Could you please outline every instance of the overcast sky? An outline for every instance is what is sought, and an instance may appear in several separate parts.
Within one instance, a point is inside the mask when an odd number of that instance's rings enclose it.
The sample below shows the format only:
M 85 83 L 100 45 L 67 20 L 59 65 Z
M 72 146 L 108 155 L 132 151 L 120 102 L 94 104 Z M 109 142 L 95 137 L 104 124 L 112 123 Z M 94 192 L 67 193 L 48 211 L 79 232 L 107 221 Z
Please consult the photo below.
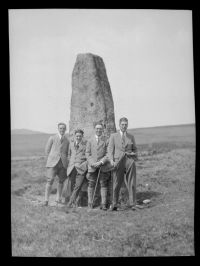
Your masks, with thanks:
M 51 133 L 57 131 L 57 123 L 61 121 L 66 122 L 69 126 L 70 110 L 72 72 L 78 53 L 93 53 L 100 56 L 104 61 L 113 96 L 115 112 L 115 121 L 117 126 L 120 117 L 125 116 L 129 119 L 129 127 L 133 128 L 180 124 L 195 123 L 194 100 L 193 57 L 192 32 L 192 11 L 186 10 L 137 10 L 131 9 L 127 10 L 79 9 L 9 9 L 10 77 L 11 111 L 11 129 L 18 128 L 24 128 Z

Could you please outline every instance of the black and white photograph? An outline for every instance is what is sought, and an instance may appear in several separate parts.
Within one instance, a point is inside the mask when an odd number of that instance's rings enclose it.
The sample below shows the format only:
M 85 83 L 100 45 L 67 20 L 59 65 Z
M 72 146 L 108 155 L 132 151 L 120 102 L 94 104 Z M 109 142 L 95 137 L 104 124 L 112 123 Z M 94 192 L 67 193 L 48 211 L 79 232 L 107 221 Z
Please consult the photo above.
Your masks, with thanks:
M 193 11 L 188 9 L 135 9 L 39 8 L 37 9 L 8 9 L 9 60 L 11 139 L 11 257 L 62 257 L 66 258 L 85 257 L 162 257 L 195 256 L 194 229 L 196 135 L 193 42 Z

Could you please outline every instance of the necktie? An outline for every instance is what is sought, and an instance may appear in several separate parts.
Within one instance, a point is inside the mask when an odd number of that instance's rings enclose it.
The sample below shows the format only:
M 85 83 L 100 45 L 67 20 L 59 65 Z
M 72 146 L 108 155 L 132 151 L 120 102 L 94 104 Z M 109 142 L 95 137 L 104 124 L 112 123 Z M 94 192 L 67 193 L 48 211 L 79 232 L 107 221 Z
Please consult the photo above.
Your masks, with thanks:
M 125 146 L 125 136 L 123 132 L 122 137 L 122 145 Z
M 97 137 L 97 146 L 99 143 L 99 137 Z
M 77 142 L 75 146 L 76 148 L 77 151 L 79 147 L 79 144 Z
M 61 136 L 60 142 L 62 143 L 64 139 L 64 136 Z

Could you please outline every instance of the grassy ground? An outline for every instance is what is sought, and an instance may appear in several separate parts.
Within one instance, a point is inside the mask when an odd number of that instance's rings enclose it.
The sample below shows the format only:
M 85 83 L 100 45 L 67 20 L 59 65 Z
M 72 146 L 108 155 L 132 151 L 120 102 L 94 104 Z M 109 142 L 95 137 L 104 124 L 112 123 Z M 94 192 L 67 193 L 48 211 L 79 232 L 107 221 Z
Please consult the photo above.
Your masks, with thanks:
M 195 168 L 195 144 L 191 137 L 187 141 L 173 142 L 168 139 L 164 142 L 140 145 L 140 159 L 137 163 L 137 199 L 139 204 L 144 199 L 150 199 L 151 203 L 146 208 L 135 211 L 127 210 L 115 212 L 104 212 L 98 209 L 89 212 L 86 207 L 66 212 L 65 207 L 52 206 L 44 207 L 40 205 L 44 196 L 45 180 L 45 157 L 40 157 L 12 160 L 11 214 L 12 222 L 12 256 L 83 257 L 101 257 L 142 256 L 183 256 L 194 255 L 194 190 Z M 54 185 L 51 197 L 51 202 L 55 201 L 56 183 Z M 123 202 L 127 195 L 126 190 L 122 188 L 121 201 Z

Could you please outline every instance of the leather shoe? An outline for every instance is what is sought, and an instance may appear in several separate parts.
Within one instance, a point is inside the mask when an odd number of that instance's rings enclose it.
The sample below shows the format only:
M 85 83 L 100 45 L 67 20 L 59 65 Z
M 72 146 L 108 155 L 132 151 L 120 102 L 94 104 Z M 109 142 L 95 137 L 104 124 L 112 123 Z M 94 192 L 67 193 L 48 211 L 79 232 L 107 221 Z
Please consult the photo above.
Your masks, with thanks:
M 138 209 L 143 209 L 145 207 L 141 205 L 139 205 L 134 206 Z
M 117 211 L 118 210 L 117 206 L 111 206 L 110 211 Z
M 136 206 L 131 206 L 131 209 L 134 210 L 143 209 L 144 207 L 140 205 L 134 205 Z
M 102 204 L 100 208 L 101 209 L 105 211 L 107 210 L 107 208 L 105 204 Z
M 48 201 L 45 201 L 43 205 L 44 206 L 48 206 Z
M 132 206 L 131 209 L 132 210 L 134 211 L 138 209 L 134 206 Z

